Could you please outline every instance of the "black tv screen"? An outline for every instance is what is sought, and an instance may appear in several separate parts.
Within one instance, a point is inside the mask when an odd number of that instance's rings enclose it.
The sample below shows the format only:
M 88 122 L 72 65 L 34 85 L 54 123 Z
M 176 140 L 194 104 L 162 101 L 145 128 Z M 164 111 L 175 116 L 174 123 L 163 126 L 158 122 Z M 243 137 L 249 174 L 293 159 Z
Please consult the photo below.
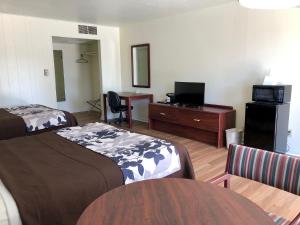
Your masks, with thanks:
M 175 82 L 175 101 L 180 104 L 182 104 L 194 106 L 200 106 L 204 105 L 205 85 L 205 83 L 187 82 Z

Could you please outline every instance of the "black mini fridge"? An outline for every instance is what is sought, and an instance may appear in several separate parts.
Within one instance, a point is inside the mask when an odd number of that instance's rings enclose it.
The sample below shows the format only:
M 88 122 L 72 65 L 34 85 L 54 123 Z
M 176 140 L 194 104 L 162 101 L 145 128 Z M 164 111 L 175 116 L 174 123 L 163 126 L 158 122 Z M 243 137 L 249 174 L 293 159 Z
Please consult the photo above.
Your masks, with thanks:
M 280 104 L 278 103 L 256 102 L 246 103 L 245 129 L 244 141 L 244 145 L 251 147 L 272 151 L 283 153 L 287 152 L 288 125 L 289 123 L 289 115 L 290 105 L 291 104 L 287 103 Z

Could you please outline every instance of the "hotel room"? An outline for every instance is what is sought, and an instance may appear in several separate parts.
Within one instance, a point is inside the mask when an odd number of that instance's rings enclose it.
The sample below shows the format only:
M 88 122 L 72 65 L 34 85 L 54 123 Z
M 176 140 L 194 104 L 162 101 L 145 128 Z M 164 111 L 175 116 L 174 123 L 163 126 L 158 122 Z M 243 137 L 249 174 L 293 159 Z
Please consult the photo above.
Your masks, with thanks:
M 300 0 L 114 0 L 110 1 L 50 0 L 1 0 L 0 6 L 0 225 L 242 225 L 252 224 L 300 225 L 300 66 Z

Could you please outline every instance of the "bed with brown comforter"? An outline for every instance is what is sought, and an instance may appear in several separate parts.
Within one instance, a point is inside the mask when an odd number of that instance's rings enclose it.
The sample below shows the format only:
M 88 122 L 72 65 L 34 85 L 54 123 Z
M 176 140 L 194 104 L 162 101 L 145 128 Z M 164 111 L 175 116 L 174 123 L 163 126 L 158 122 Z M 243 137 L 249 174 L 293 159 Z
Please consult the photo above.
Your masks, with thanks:
M 124 174 L 115 161 L 108 157 L 86 148 L 87 144 L 77 143 L 58 135 L 55 131 L 32 136 L 27 136 L 4 141 L 0 141 L 0 178 L 15 200 L 21 219 L 23 225 L 74 225 L 83 211 L 91 202 L 104 193 L 117 187 L 124 184 Z M 178 153 L 180 160 L 181 169 L 167 177 L 194 179 L 194 171 L 187 151 L 184 146 L 174 143 L 172 143 Z
M 28 130 L 26 124 L 24 120 L 21 116 L 14 114 L 10 112 L 5 108 L 0 108 L 0 140 L 4 140 L 16 137 L 24 136 L 29 135 L 33 135 L 58 129 L 65 127 L 71 126 L 75 126 L 78 124 L 76 119 L 71 113 L 64 111 L 60 111 L 64 114 L 66 121 L 63 125 L 44 127 L 42 129 L 34 130 Z M 37 119 L 39 114 L 33 114 Z M 51 108 L 38 105 L 38 106 L 46 108 L 51 109 Z

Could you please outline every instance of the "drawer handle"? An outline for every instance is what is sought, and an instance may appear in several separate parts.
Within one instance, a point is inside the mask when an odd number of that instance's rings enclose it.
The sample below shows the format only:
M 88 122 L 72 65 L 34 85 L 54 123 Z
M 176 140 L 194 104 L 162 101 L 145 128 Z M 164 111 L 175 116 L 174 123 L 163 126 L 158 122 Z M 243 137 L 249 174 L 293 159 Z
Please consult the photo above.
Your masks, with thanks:
M 167 114 L 163 113 L 160 113 L 160 115 L 165 116 Z
M 202 120 L 200 119 L 192 119 L 196 122 L 200 122 Z

